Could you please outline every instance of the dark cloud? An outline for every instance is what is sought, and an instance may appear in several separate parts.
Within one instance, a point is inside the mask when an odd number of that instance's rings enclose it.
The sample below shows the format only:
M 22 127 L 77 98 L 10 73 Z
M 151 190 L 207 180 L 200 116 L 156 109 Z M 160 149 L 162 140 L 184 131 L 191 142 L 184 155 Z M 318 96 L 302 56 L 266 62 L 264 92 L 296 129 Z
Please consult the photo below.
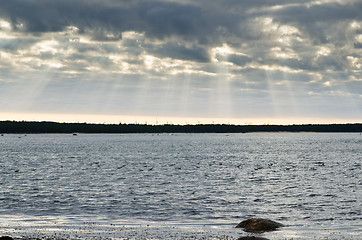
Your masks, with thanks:
M 148 53 L 149 52 L 157 56 L 164 57 L 168 57 L 176 59 L 185 60 L 191 60 L 199 62 L 207 62 L 211 59 L 210 58 L 209 54 L 206 48 L 195 46 L 188 47 L 184 46 L 179 43 L 175 42 L 167 42 L 166 44 L 158 45 L 151 45 L 147 46 Z
M 253 60 L 249 57 L 244 55 L 231 54 L 227 56 L 228 61 L 229 61 L 239 66 L 243 66 L 252 61 Z
M 354 42 L 354 47 L 358 49 L 362 49 L 362 43 L 360 42 L 356 42 L 355 44 Z
M 350 1 L 346 4 L 324 1 L 318 4 L 310 0 L 266 0 L 252 1 L 230 0 L 219 1 L 203 0 L 164 1 L 146 0 L 65 0 L 59 1 L 37 0 L 13 0 L 2 2 L 0 6 L 0 18 L 10 22 L 17 38 L 0 39 L 0 50 L 12 52 L 28 48 L 28 58 L 30 54 L 41 59 L 58 60 L 73 70 L 86 71 L 87 67 L 93 66 L 108 69 L 117 65 L 109 55 L 115 55 L 125 63 L 142 66 L 144 56 L 148 54 L 163 58 L 169 58 L 196 62 L 192 67 L 195 71 L 211 73 L 217 72 L 209 54 L 213 52 L 213 48 L 226 44 L 232 49 L 230 54 L 216 54 L 216 59 L 220 62 L 230 62 L 235 65 L 230 68 L 241 67 L 286 67 L 292 70 L 299 70 L 308 72 L 329 71 L 348 71 L 358 68 L 358 64 L 347 63 L 347 57 L 352 56 L 357 59 L 361 58 L 361 42 L 355 37 L 362 32 L 361 28 L 347 31 L 353 21 L 362 21 L 362 1 Z M 51 52 L 30 52 L 30 46 L 45 39 L 57 41 L 58 45 L 53 48 L 65 56 Z M 295 33 L 281 32 L 281 26 L 289 26 L 296 29 Z M 327 45 L 328 52 L 318 54 L 319 50 Z M 135 32 L 135 36 L 127 37 L 126 31 Z M 289 38 L 286 42 L 278 41 L 285 36 Z M 286 53 L 287 57 L 280 57 L 281 53 Z M 274 48 L 280 49 L 277 55 Z M 81 43 L 80 38 L 87 39 Z M 267 26 L 266 20 L 272 23 Z M 259 79 L 266 77 L 262 74 Z M 236 73 L 236 69 L 230 69 Z
M 0 37 L 0 50 L 15 52 L 22 49 L 25 49 L 31 46 L 35 43 L 38 41 L 35 39 L 29 39 L 25 38 L 13 39 L 10 38 L 6 39 L 1 39 Z
M 161 56 L 207 63 L 209 59 L 207 52 L 211 47 L 226 43 L 236 48 L 243 44 L 248 47 L 258 41 L 258 47 L 253 53 L 249 54 L 250 58 L 259 58 L 264 55 L 263 60 L 268 61 L 265 57 L 270 49 L 270 44 L 281 44 L 273 41 L 275 37 L 263 32 L 263 24 L 258 18 L 270 17 L 275 24 L 295 26 L 301 33 L 295 36 L 306 39 L 312 39 L 314 44 L 322 44 L 331 43 L 337 46 L 342 45 L 347 42 L 344 32 L 348 21 L 362 20 L 362 3 L 358 1 L 347 4 L 331 3 L 315 4 L 307 0 L 279 1 L 275 0 L 247 1 L 232 0 L 220 1 L 201 0 L 197 1 L 127 1 L 107 0 L 103 1 L 89 0 L 67 0 L 57 1 L 35 0 L 14 0 L 2 2 L 0 8 L 0 18 L 8 20 L 16 31 L 37 34 L 66 31 L 69 26 L 75 26 L 78 34 L 91 36 L 93 40 L 102 42 L 109 41 L 116 41 L 122 39 L 122 33 L 129 31 L 143 33 L 146 38 L 164 42 L 149 49 L 155 54 Z M 299 66 L 303 69 L 311 68 L 305 62 L 309 61 L 309 57 L 305 59 L 283 63 L 296 68 Z M 228 60 L 237 65 L 243 65 L 251 60 L 239 55 L 231 55 Z M 20 47 L 21 43 L 3 41 L 1 47 L 10 49 Z M 333 69 L 340 69 L 344 66 L 324 58 L 323 63 L 334 66 Z M 305 43 L 292 42 L 297 48 L 306 48 Z M 112 45 L 105 45 L 105 51 L 117 51 Z M 133 42 L 137 45 L 132 48 L 135 52 L 140 43 Z M 361 44 L 356 42 L 354 48 L 359 49 Z M 79 45 L 78 51 L 82 51 L 83 46 Z M 307 49 L 298 49 L 299 52 Z M 87 51 L 88 45 L 83 51 Z
M 135 1 L 131 3 L 128 1 L 96 1 L 70 0 L 56 1 L 15 0 L 2 3 L 0 10 L 1 17 L 10 21 L 14 29 L 27 32 L 39 34 L 39 33 L 63 31 L 68 26 L 74 26 L 78 28 L 80 33 L 91 34 L 95 40 L 116 40 L 121 38 L 122 31 L 131 31 L 144 32 L 147 36 L 159 39 L 163 39 L 167 37 L 178 36 L 188 40 L 196 40 L 200 42 L 209 42 L 216 39 L 220 29 L 224 29 L 229 35 L 236 34 L 241 34 L 247 36 L 247 33 L 239 30 L 239 23 L 245 19 L 243 16 L 233 13 L 226 14 L 215 11 L 204 11 L 201 7 L 194 4 L 184 4 L 176 2 L 146 1 Z
M 322 70 L 324 66 L 327 69 L 325 70 L 342 71 L 345 69 L 344 60 L 337 56 L 321 56 L 316 62 L 320 68 L 317 69 Z
M 124 31 L 131 31 L 144 32 L 146 36 L 161 39 L 174 36 L 180 37 L 185 40 L 196 41 L 200 43 L 210 43 L 227 39 L 233 36 L 244 39 L 250 39 L 261 36 L 255 33 L 255 27 L 250 21 L 259 16 L 271 16 L 275 21 L 296 26 L 313 36 L 317 37 L 323 42 L 328 40 L 324 33 L 324 23 L 332 25 L 339 21 L 356 20 L 362 20 L 362 2 L 343 5 L 336 3 L 329 3 L 309 6 L 304 4 L 309 1 L 237 1 L 233 0 L 220 2 L 216 1 L 197 1 L 185 3 L 174 1 L 123 1 L 109 0 L 105 1 L 85 0 L 67 0 L 57 1 L 35 0 L 13 0 L 2 2 L 0 9 L 0 16 L 10 21 L 16 30 L 34 33 L 55 32 L 62 31 L 68 26 L 76 26 L 80 33 L 89 34 L 96 40 L 116 40 L 121 38 Z M 275 10 L 265 7 L 281 6 Z
M 200 25 L 203 24 L 207 24 L 203 19 L 203 14 L 202 9 L 196 6 L 192 5 L 185 5 L 173 3 L 161 2 L 147 2 L 135 7 L 137 12 L 139 12 L 139 16 L 142 21 L 142 26 L 137 26 L 142 28 L 146 31 L 146 35 L 159 38 L 168 37 L 174 34 L 176 35 L 188 37 L 196 35 Z
M 354 3 L 342 4 L 335 2 L 326 3 L 322 4 L 307 5 L 289 6 L 284 7 L 274 11 L 270 11 L 270 14 L 274 12 L 273 16 L 277 19 L 283 22 L 292 22 L 309 25 L 313 22 L 328 22 L 332 23 L 337 21 L 350 20 L 361 20 L 362 3 L 357 1 Z
M 336 28 L 338 23 L 342 22 L 355 21 L 362 21 L 362 3 L 358 2 L 347 4 L 341 4 L 333 2 L 331 3 L 317 4 L 310 6 L 306 5 L 288 6 L 281 8 L 277 10 L 267 11 L 263 14 L 269 14 L 273 17 L 274 21 L 295 26 L 311 38 L 321 43 L 325 43 L 330 42 L 329 35 L 334 33 L 337 29 Z

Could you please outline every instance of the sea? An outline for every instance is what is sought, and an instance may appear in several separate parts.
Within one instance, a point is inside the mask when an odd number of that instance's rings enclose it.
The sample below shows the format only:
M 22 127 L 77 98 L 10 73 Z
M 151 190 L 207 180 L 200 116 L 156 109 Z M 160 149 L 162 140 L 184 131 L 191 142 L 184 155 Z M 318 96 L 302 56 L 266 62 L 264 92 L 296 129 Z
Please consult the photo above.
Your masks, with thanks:
M 361 191 L 362 183 L 362 137 L 360 133 L 311 133 L 306 133 L 152 134 L 5 134 L 0 137 L 0 235 L 21 239 L 237 239 L 244 236 L 258 236 L 273 240 L 296 239 L 362 239 Z M 239 222 L 252 217 L 268 218 L 286 225 L 276 231 L 254 234 L 235 227 Z

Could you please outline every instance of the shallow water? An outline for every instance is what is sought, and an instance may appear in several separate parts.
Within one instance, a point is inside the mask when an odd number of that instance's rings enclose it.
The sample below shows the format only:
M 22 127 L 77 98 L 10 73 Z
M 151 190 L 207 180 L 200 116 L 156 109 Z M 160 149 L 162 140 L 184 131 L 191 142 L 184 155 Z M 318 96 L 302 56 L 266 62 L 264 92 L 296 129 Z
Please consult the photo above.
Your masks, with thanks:
M 10 234 L 14 236 L 66 236 L 70 238 L 148 238 L 164 239 L 199 238 L 205 237 L 209 239 L 223 236 L 232 239 L 249 234 L 233 227 L 239 222 L 250 217 L 262 217 L 285 223 L 286 228 L 262 236 L 274 239 L 362 239 L 361 194 L 362 135 L 357 133 L 249 133 L 245 134 L 98 134 L 80 134 L 76 136 L 62 134 L 18 135 L 5 135 L 0 138 L 0 184 L 1 188 L 0 203 L 0 234 Z

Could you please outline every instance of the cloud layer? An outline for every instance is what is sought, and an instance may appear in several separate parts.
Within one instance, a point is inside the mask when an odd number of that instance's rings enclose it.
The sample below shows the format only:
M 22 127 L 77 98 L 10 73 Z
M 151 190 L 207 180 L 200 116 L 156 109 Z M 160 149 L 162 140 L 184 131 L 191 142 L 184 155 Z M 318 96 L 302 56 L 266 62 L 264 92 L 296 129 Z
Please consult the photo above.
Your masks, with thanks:
M 335 0 L 313 1 L 309 0 L 283 1 L 246 1 L 232 0 L 220 1 L 200 0 L 196 1 L 180 0 L 161 1 L 123 0 L 70 0 L 56 1 L 34 0 L 11 0 L 0 4 L 0 103 L 6 111 L 72 112 L 183 116 L 234 117 L 307 117 L 356 119 L 362 117 L 362 2 L 357 0 L 339 1 Z

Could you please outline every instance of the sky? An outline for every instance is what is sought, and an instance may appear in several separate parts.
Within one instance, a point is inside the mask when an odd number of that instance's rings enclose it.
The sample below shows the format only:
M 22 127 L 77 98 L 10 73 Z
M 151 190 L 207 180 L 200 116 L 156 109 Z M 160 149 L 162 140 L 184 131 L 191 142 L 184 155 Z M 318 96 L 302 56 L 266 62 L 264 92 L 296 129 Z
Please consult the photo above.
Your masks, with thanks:
M 257 0 L 157 0 L 10 0 L 1 2 L 0 9 L 0 120 L 17 120 L 74 122 L 172 124 L 211 123 L 250 124 L 352 123 L 362 122 L 362 0 Z

